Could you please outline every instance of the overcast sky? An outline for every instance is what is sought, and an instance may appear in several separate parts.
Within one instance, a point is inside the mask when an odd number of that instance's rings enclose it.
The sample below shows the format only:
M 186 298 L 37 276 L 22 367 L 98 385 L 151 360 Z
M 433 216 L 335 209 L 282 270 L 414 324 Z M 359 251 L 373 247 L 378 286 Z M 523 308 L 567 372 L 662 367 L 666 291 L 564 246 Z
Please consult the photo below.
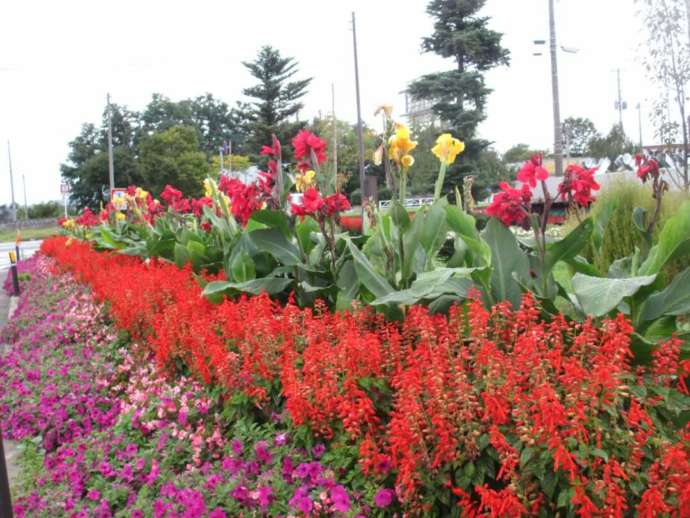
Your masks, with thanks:
M 24 0 L 4 3 L 0 28 L 0 204 L 10 201 L 6 141 L 11 140 L 16 199 L 23 203 L 21 176 L 25 174 L 29 203 L 59 198 L 59 165 L 67 158 L 68 144 L 79 132 L 82 123 L 99 121 L 108 91 L 115 102 L 140 111 L 155 91 L 176 100 L 209 92 L 231 104 L 242 98 L 241 90 L 254 82 L 240 62 L 253 59 L 260 46 L 269 44 L 300 61 L 300 76 L 314 78 L 305 101 L 305 117 L 330 112 L 331 83 L 335 84 L 337 117 L 356 121 L 350 16 L 356 11 L 359 46 L 363 117 L 373 125 L 373 110 L 382 103 L 394 103 L 399 116 L 405 109 L 398 93 L 416 76 L 453 67 L 453 63 L 420 51 L 421 38 L 432 31 L 432 22 L 425 12 L 427 0 L 292 0 L 233 1 L 123 0 L 108 2 L 100 0 Z M 616 68 L 622 68 L 623 96 L 629 106 L 624 119 L 625 129 L 636 141 L 638 137 L 636 102 L 642 101 L 646 121 L 645 103 L 654 93 L 644 76 L 639 60 L 644 31 L 640 31 L 633 0 L 557 0 L 557 20 L 560 44 L 580 51 L 576 54 L 559 53 L 562 115 L 591 117 L 601 132 L 607 132 L 616 121 Z M 533 40 L 548 38 L 547 0 L 488 0 L 485 10 L 493 29 L 504 33 L 503 45 L 511 51 L 512 66 L 490 71 L 486 80 L 494 91 L 488 100 L 488 117 L 480 129 L 481 136 L 494 142 L 500 152 L 521 141 L 540 148 L 552 147 L 553 134 L 549 56 L 533 57 Z M 650 141 L 653 131 L 645 121 L 644 139 Z

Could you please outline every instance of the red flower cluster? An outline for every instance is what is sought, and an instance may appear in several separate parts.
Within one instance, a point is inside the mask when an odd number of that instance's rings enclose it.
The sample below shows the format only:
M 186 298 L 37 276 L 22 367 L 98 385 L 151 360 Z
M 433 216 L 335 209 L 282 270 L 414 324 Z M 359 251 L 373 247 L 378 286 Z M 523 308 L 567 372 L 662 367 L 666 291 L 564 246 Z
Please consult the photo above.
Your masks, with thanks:
M 594 179 L 594 175 L 597 169 L 586 169 L 578 165 L 570 164 L 565 172 L 565 179 L 559 186 L 559 195 L 565 200 L 574 200 L 579 206 L 587 206 L 595 200 L 592 195 L 592 191 L 600 190 L 600 186 Z
M 326 161 L 326 142 L 316 135 L 306 130 L 302 130 L 293 138 L 292 142 L 294 149 L 295 158 L 300 161 L 298 167 L 302 170 L 311 169 L 310 161 L 312 160 L 312 151 L 316 159 L 318 166 Z
M 182 192 L 169 185 L 166 185 L 160 196 L 163 201 L 175 212 L 182 213 L 189 213 L 192 209 L 192 205 L 189 199 L 183 197 Z
M 690 372 L 680 360 L 677 340 L 659 347 L 652 367 L 631 366 L 631 325 L 622 315 L 596 326 L 590 321 L 569 324 L 562 315 L 546 322 L 529 294 L 517 312 L 502 303 L 487 311 L 477 298 L 452 310 L 449 316 L 431 315 L 422 307 L 412 307 L 402 323 L 387 322 L 369 308 L 334 314 L 321 307 L 301 310 L 291 303 L 281 307 L 266 296 L 228 300 L 216 305 L 205 300 L 189 268 L 183 269 L 155 260 L 145 264 L 135 257 L 97 252 L 81 241 L 65 247 L 65 238 L 45 240 L 41 249 L 90 285 L 99 300 L 108 300 L 115 323 L 152 347 L 161 366 L 170 369 L 182 362 L 207 383 L 218 383 L 230 394 L 241 392 L 267 417 L 284 409 L 273 406 L 281 400 L 295 425 L 308 425 L 317 434 L 359 444 L 361 469 L 380 481 L 394 473 L 398 498 L 411 515 L 430 515 L 435 497 L 447 487 L 447 500 L 461 506 L 465 517 L 554 515 L 567 508 L 577 516 L 688 516 L 690 512 L 690 427 L 678 432 L 668 419 L 669 404 L 687 393 L 683 380 Z
M 270 158 L 268 162 L 268 168 L 271 180 L 275 180 L 278 173 L 278 162 L 281 158 L 282 148 L 280 142 L 277 137 L 273 133 L 272 138 L 272 146 L 263 145 L 259 155 L 265 156 L 269 156 Z
M 238 179 L 222 176 L 219 183 L 218 188 L 230 198 L 230 209 L 233 216 L 239 221 L 241 225 L 245 226 L 255 211 L 262 209 L 269 200 L 271 196 L 271 182 L 266 176 L 262 176 L 257 183 L 246 184 Z
M 97 215 L 88 207 L 83 210 L 82 214 L 75 219 L 76 224 L 87 227 L 91 227 L 95 226 L 99 224 L 99 219 Z
M 517 172 L 517 179 L 522 182 L 529 185 L 531 188 L 535 188 L 538 181 L 543 181 L 547 179 L 549 175 L 548 171 L 542 166 L 543 160 L 542 155 L 533 155 L 530 160 L 524 163 L 522 168 Z
M 305 216 L 310 215 L 319 219 L 333 216 L 340 212 L 348 210 L 352 207 L 347 199 L 342 193 L 336 193 L 323 198 L 318 190 L 313 187 L 309 187 L 304 193 L 300 204 L 292 204 L 291 209 L 293 214 L 299 216 Z
M 638 168 L 637 175 L 644 183 L 651 178 L 656 180 L 660 175 L 660 166 L 657 160 L 653 158 L 649 158 L 638 153 L 635 157 L 636 164 Z
M 523 224 L 528 214 L 532 193 L 528 184 L 524 183 L 521 189 L 515 189 L 503 181 L 500 185 L 502 192 L 495 194 L 492 203 L 487 207 L 486 211 L 487 215 L 497 218 L 508 226 L 518 224 Z

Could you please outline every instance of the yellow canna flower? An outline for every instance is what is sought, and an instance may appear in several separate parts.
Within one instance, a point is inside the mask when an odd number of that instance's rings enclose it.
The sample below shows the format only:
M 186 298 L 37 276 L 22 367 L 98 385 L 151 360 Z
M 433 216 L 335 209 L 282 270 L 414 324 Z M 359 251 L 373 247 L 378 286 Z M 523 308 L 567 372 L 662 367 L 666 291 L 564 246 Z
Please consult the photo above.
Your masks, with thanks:
M 414 163 L 414 158 L 410 155 L 408 154 L 403 156 L 400 161 L 401 165 L 405 168 L 407 168 L 411 167 Z
M 71 229 L 75 227 L 76 223 L 75 224 L 75 220 L 70 218 L 70 219 L 65 220 L 62 224 L 63 228 L 67 229 Z
M 203 181 L 205 196 L 208 197 L 212 197 L 213 191 L 210 179 L 209 180 L 208 178 Z
M 124 221 L 126 218 L 125 214 L 124 214 L 121 212 L 117 212 L 115 217 L 116 221 Z
M 374 114 L 375 116 L 379 115 L 379 113 L 383 112 L 386 116 L 390 118 L 392 114 L 393 108 L 393 107 L 394 106 L 385 104 L 380 106 L 376 109 L 376 110 Z
M 314 170 L 309 170 L 296 176 L 295 186 L 298 192 L 305 192 L 307 188 L 313 184 L 316 174 Z
M 465 148 L 465 144 L 461 141 L 455 138 L 454 139 L 450 133 L 444 133 L 438 137 L 436 144 L 432 149 L 432 153 L 440 160 L 442 164 L 451 165 L 455 160 L 458 154 L 462 153 Z
M 396 127 L 395 134 L 389 138 L 389 158 L 400 165 L 403 157 L 407 155 L 416 148 L 418 142 L 411 140 L 409 128 L 402 124 L 396 123 Z
M 139 187 L 137 187 L 135 193 L 135 197 L 141 200 L 145 201 L 147 198 L 149 193 Z

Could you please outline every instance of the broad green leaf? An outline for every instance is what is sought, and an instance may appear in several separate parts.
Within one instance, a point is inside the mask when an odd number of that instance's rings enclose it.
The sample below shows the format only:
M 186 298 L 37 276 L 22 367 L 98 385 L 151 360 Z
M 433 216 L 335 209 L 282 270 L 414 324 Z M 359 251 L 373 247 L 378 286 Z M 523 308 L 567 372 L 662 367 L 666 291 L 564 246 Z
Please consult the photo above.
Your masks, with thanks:
M 449 205 L 445 208 L 448 225 L 455 234 L 462 239 L 475 258 L 474 266 L 487 266 L 491 264 L 491 250 L 488 244 L 482 240 L 476 228 L 476 223 L 475 218 L 454 205 Z
M 266 209 L 257 211 L 252 214 L 250 221 L 254 221 L 262 224 L 269 228 L 278 228 L 288 239 L 291 234 L 287 217 L 285 212 Z
M 653 320 L 665 315 L 676 316 L 686 314 L 690 314 L 690 267 L 679 274 L 675 276 L 673 280 L 663 291 L 655 293 L 649 296 L 641 309 L 640 316 L 640 321 Z
M 295 232 L 300 248 L 308 257 L 315 245 L 315 244 L 311 237 L 312 232 L 318 232 L 319 230 L 318 224 L 312 217 L 307 217 L 302 221 L 295 224 Z
M 352 242 L 348 240 L 348 244 L 354 263 L 355 270 L 360 283 L 366 287 L 375 297 L 382 297 L 394 291 L 393 287 L 388 282 L 388 281 L 375 270 L 367 258 Z
M 685 201 L 677 211 L 665 224 L 659 235 L 658 243 L 652 248 L 647 258 L 641 266 L 638 273 L 641 275 L 649 275 L 658 273 L 669 260 L 690 253 L 690 201 Z
M 404 231 L 408 229 L 410 225 L 411 221 L 408 211 L 396 200 L 394 200 L 389 210 L 389 213 L 392 219 L 396 226 Z
M 194 270 L 197 271 L 200 269 L 204 261 L 206 253 L 206 248 L 204 244 L 193 240 L 187 241 L 186 249 L 189 255 L 189 259 L 192 263 Z
M 420 240 L 423 247 L 426 253 L 426 263 L 425 267 L 428 269 L 432 267 L 434 259 L 445 242 L 448 234 L 447 221 L 445 210 L 447 203 L 446 199 L 442 198 L 434 203 L 424 216 Z M 419 212 L 416 217 L 420 217 Z
M 336 284 L 340 292 L 344 294 L 344 296 L 352 301 L 356 296 L 359 290 L 359 283 L 353 260 L 347 260 L 342 267 L 339 272 Z
M 608 203 L 602 207 L 600 211 L 593 217 L 594 223 L 592 234 L 592 246 L 599 248 L 602 246 L 608 224 L 618 205 L 617 200 L 612 203 Z
M 392 292 L 373 301 L 372 305 L 395 304 L 412 305 L 424 299 L 436 298 L 444 294 L 451 294 L 459 298 L 465 298 L 473 283 L 468 277 L 476 269 L 472 268 L 441 268 L 436 270 L 423 273 L 414 281 L 409 289 Z
M 248 234 L 258 250 L 259 250 L 270 254 L 284 265 L 293 266 L 300 263 L 300 252 L 296 245 L 289 241 L 282 232 L 282 231 L 276 228 L 256 230 Z
M 573 290 L 582 309 L 587 314 L 597 317 L 605 315 L 618 306 L 624 298 L 634 295 L 641 287 L 651 285 L 657 279 L 655 275 L 618 279 L 594 277 L 577 273 L 572 279 Z
M 406 230 L 398 229 L 399 232 L 402 232 L 402 236 L 404 255 L 402 262 L 401 275 L 401 279 L 405 284 L 411 279 L 412 275 L 421 269 L 416 266 L 421 262 L 423 267 L 426 257 L 420 257 L 417 252 L 421 250 L 420 245 L 423 229 L 424 217 L 418 213 L 414 218 L 410 227 Z M 393 247 L 398 251 L 399 247 Z
M 519 246 L 514 234 L 496 218 L 491 218 L 481 236 L 490 248 L 492 272 L 491 281 L 493 298 L 497 302 L 507 300 L 511 302 L 515 308 L 519 307 L 521 300 L 521 292 L 520 285 L 514 280 L 513 273 L 523 279 L 529 278 L 529 263 L 526 255 Z
M 190 258 L 188 250 L 185 247 L 178 243 L 175 243 L 174 252 L 174 260 L 176 265 L 181 268 L 188 262 Z
M 248 252 L 243 250 L 234 256 L 230 265 L 230 269 L 232 276 L 232 280 L 236 282 L 245 282 L 255 278 L 256 274 L 254 262 Z
M 580 256 L 577 256 L 573 258 L 565 261 L 568 265 L 572 267 L 574 271 L 578 273 L 595 277 L 600 277 L 603 275 L 598 271 L 596 267 L 591 264 L 584 258 Z
M 593 227 L 593 223 L 590 219 L 586 219 L 581 223 L 563 239 L 550 245 L 548 245 L 544 262 L 544 270 L 543 274 L 548 275 L 558 261 L 571 259 L 575 257 L 589 242 Z
M 257 295 L 264 291 L 270 294 L 278 293 L 286 289 L 292 283 L 292 279 L 272 277 L 261 278 L 239 283 L 224 281 L 214 281 L 207 284 L 202 293 L 205 296 L 213 295 L 219 293 L 229 291 L 235 291 L 248 293 Z

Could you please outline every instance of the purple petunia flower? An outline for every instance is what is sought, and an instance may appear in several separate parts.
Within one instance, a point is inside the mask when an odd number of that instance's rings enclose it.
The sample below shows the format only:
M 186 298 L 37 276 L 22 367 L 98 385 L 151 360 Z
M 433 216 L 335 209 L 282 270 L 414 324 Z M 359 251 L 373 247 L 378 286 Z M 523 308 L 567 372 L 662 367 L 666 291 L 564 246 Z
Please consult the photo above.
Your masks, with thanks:
M 374 502 L 377 507 L 382 508 L 388 507 L 392 502 L 394 498 L 395 494 L 393 490 L 389 489 L 382 489 L 378 491 L 375 497 Z

